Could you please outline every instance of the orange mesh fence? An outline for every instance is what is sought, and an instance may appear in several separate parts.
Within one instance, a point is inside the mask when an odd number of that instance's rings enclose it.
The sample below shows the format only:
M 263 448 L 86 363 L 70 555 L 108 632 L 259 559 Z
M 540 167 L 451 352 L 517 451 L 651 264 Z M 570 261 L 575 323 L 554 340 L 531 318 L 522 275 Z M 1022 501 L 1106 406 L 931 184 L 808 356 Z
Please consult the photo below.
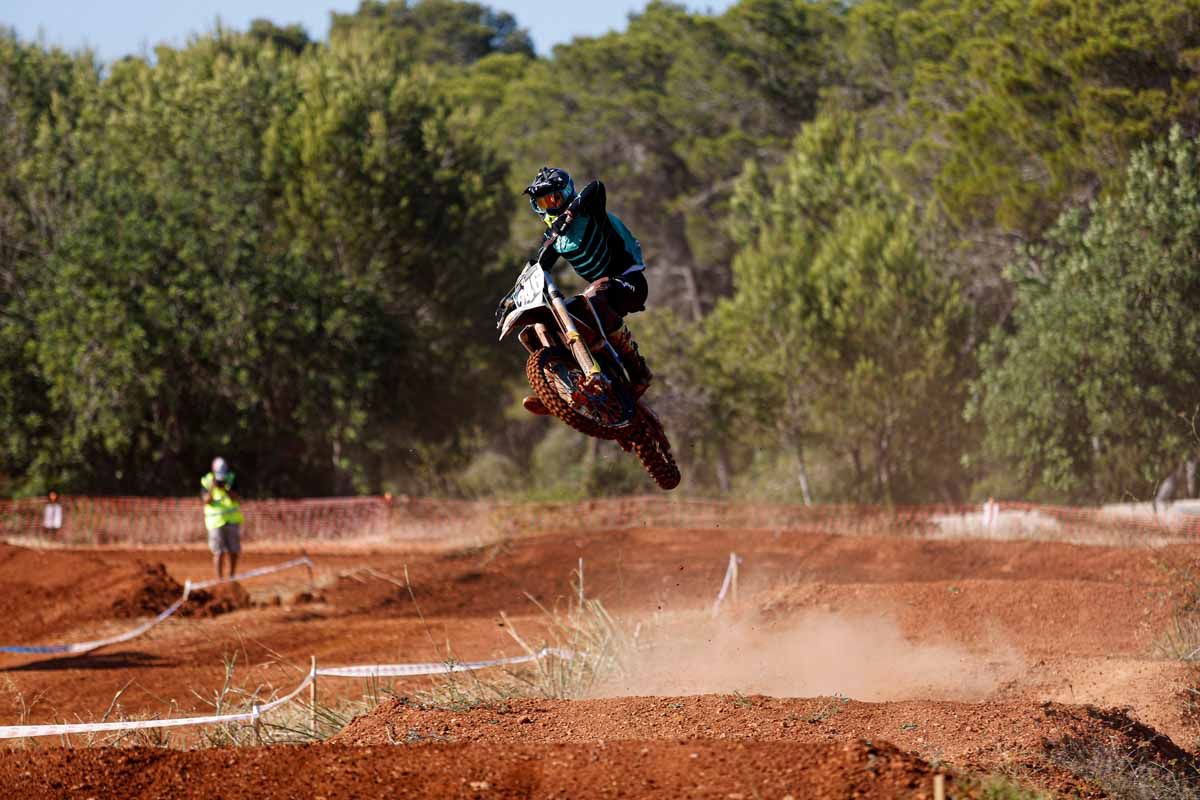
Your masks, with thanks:
M 62 510 L 62 528 L 57 534 L 44 528 L 46 500 L 42 499 L 0 501 L 0 535 L 43 535 L 71 543 L 180 544 L 204 541 L 203 504 L 196 498 L 68 497 L 59 499 Z M 267 500 L 242 502 L 242 508 L 246 521 L 243 527 L 244 536 L 258 540 L 329 539 L 366 536 L 384 530 L 390 516 L 386 499 L 378 497 L 305 500 Z
M 853 505 L 802 505 L 641 497 L 611 498 L 583 502 L 519 503 L 372 496 L 346 498 L 243 501 L 245 538 L 260 541 L 317 541 L 434 538 L 589 528 L 767 529 L 848 535 L 993 536 L 1004 538 L 1075 539 L 1186 540 L 1200 536 L 1200 503 L 1155 507 L 1151 504 L 1096 507 L 1063 507 L 1014 502 L 900 507 Z M 205 541 L 201 501 L 193 498 L 80 497 L 62 497 L 62 529 L 54 533 L 43 529 L 45 499 L 0 500 L 0 536 L 43 536 L 71 544 L 193 544 Z
M 1153 538 L 1184 541 L 1200 536 L 1200 503 L 1155 507 L 1150 503 L 1097 507 L 1066 507 L 1007 501 L 978 504 L 901 506 L 843 505 L 805 505 L 732 501 L 681 500 L 647 497 L 606 499 L 582 503 L 522 504 L 500 507 L 495 510 L 506 522 L 522 528 L 575 527 L 577 519 L 586 519 L 587 527 L 658 527 L 708 529 L 768 529 L 844 535 L 900 535 L 942 537 L 957 536 L 1077 540 L 1146 541 Z

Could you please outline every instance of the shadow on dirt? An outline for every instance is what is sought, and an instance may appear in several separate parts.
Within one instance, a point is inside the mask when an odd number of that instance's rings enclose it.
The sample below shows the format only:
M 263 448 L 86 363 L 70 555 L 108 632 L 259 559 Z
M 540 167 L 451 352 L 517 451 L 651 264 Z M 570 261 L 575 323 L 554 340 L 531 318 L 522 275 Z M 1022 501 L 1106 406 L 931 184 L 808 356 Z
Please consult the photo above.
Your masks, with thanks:
M 156 655 L 137 651 L 128 651 L 100 654 L 90 654 L 52 658 L 13 667 L 0 668 L 0 672 L 28 672 L 82 669 L 102 670 L 117 669 L 129 669 L 178 666 L 179 662 Z

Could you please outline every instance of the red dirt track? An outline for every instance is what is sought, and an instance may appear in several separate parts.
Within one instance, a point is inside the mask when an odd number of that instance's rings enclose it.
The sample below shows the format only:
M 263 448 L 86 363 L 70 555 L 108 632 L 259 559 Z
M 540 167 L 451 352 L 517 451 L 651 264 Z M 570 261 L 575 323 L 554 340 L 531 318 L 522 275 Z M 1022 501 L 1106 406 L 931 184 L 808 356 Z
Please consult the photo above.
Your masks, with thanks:
M 1065 768 L 1055 753 L 1072 740 L 1096 742 L 1166 764 L 1188 764 L 1200 732 L 1181 699 L 1194 677 L 1183 663 L 1163 657 L 1157 645 L 1171 621 L 1180 570 L 1200 559 L 1200 545 L 1114 547 L 1029 541 L 933 540 L 883 535 L 848 536 L 724 528 L 564 530 L 481 540 L 470 545 L 343 544 L 312 551 L 317 585 L 310 593 L 304 570 L 274 574 L 210 596 L 134 641 L 79 657 L 0 654 L 0 724 L 96 721 L 104 717 L 206 714 L 233 658 L 237 684 L 287 690 L 298 683 L 314 655 L 321 666 L 481 659 L 521 653 L 506 625 L 540 644 L 546 619 L 529 597 L 549 608 L 566 607 L 581 558 L 587 591 L 644 644 L 622 674 L 609 676 L 580 700 L 525 699 L 450 711 L 425 707 L 411 699 L 430 679 L 386 681 L 396 695 L 322 745 L 168 750 L 140 747 L 61 747 L 60 739 L 20 740 L 0 760 L 0 779 L 20 797 L 677 797 L 756 798 L 931 797 L 934 773 L 948 773 L 950 797 L 979 796 L 970 775 L 1009 774 L 1038 787 L 1102 797 L 1102 791 Z M 211 561 L 204 549 L 45 549 L 0 545 L 0 646 L 86 641 L 127 629 L 174 601 L 184 580 L 210 577 Z M 710 614 L 731 550 L 743 557 L 738 607 Z M 294 558 L 300 548 L 248 544 L 244 571 Z M 321 680 L 323 702 L 362 695 L 362 682 Z M 175 735 L 175 745 L 195 743 L 195 732 Z

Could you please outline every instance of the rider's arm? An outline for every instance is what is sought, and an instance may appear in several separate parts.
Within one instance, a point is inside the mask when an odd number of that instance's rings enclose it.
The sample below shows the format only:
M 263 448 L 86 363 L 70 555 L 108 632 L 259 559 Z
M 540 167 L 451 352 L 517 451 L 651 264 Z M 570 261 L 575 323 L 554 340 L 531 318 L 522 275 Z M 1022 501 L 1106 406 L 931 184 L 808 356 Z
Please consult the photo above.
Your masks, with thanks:
M 551 226 L 551 231 L 545 234 L 546 240 L 562 232 L 580 213 L 602 219 L 606 213 L 606 194 L 604 184 L 598 180 L 592 180 L 577 196 L 570 204 L 568 208 Z M 537 263 L 548 271 L 558 260 L 559 254 L 552 244 L 544 244 L 538 255 Z
M 602 218 L 606 213 L 606 192 L 604 184 L 598 180 L 593 180 L 580 191 L 576 202 L 572 203 L 579 211 L 597 218 Z
M 537 262 L 544 270 L 550 270 L 561 256 L 555 249 L 552 244 L 548 245 L 545 241 L 537 257 Z M 549 233 L 545 238 L 549 240 Z

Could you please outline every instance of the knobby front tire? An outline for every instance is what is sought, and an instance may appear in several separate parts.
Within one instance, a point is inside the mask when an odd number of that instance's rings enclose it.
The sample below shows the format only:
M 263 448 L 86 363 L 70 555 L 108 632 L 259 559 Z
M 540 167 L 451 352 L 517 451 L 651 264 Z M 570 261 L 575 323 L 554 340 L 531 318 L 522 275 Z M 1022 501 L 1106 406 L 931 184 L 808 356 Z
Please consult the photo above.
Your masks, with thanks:
M 596 438 L 607 439 L 619 439 L 630 436 L 638 409 L 614 394 L 589 403 L 583 401 L 582 384 L 586 377 L 571 353 L 561 346 L 540 349 L 530 354 L 526 366 L 526 376 L 534 392 L 549 412 L 577 431 Z

